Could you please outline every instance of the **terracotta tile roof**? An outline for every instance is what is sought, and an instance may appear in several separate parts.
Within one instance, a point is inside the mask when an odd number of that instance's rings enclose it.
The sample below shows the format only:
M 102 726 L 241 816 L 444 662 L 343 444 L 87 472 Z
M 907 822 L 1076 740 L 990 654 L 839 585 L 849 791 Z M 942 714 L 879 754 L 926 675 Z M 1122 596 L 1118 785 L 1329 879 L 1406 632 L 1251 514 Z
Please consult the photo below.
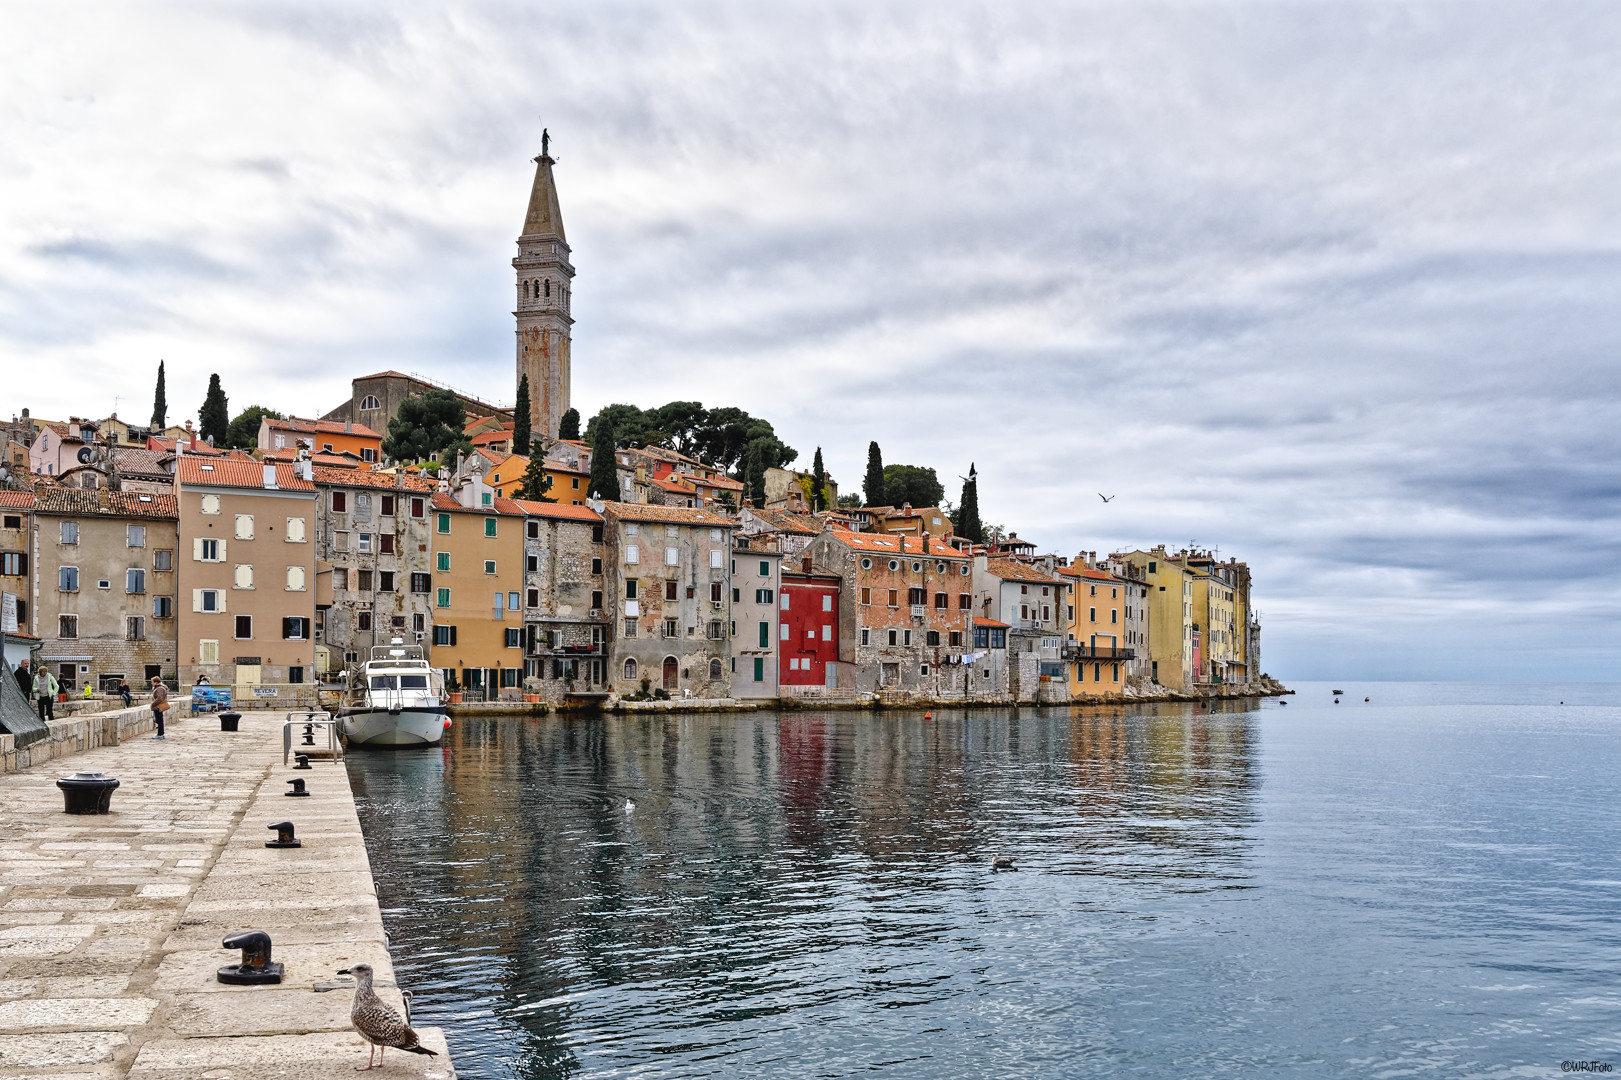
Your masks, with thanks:
M 585 477 L 590 475 L 589 471 L 576 469 L 564 463 L 548 459 L 542 462 L 546 472 L 554 472 Z
M 509 442 L 514 437 L 510 426 L 499 430 L 483 432 L 472 437 L 471 442 L 476 446 L 499 442 Z
M 853 549 L 891 554 L 947 559 L 964 559 L 963 555 L 951 547 L 931 538 L 930 549 L 925 553 L 922 544 L 922 539 L 891 534 L 877 534 L 857 533 L 835 529 L 830 532 L 834 539 Z
M 1033 582 L 1050 585 L 1055 583 L 1055 578 L 1043 570 L 1010 560 L 990 559 L 987 563 L 987 571 L 994 576 L 1009 581 Z
M 975 617 L 972 624 L 976 627 L 1010 628 L 1011 624 L 982 617 Z
M 175 496 L 130 492 L 108 492 L 109 500 L 107 508 L 103 508 L 100 499 L 102 491 L 98 489 L 78 489 L 52 486 L 36 489 L 36 511 L 43 514 L 59 514 L 79 516 L 98 515 L 163 519 L 173 520 L 178 518 L 178 506 Z
M 361 423 L 353 423 L 351 429 L 346 429 L 345 422 L 339 421 L 313 420 L 298 418 L 289 418 L 282 420 L 266 418 L 270 430 L 275 431 L 279 430 L 297 433 L 340 434 L 380 440 L 383 436 Z
M 1105 571 L 1091 569 L 1083 567 L 1070 567 L 1061 569 L 1057 572 L 1065 576 L 1095 580 L 1111 581 L 1116 580 L 1124 581 Z
M 687 495 L 696 495 L 696 490 L 691 484 L 673 480 L 654 479 L 649 482 L 665 490 Z
M 783 511 L 751 509 L 750 513 L 756 519 L 772 527 L 777 531 L 805 535 L 818 535 L 822 530 L 822 522 L 818 519 Z
M 517 508 L 513 500 L 497 497 L 492 500 L 493 506 L 475 507 L 467 507 L 458 502 L 454 496 L 444 492 L 436 492 L 433 497 L 433 506 L 435 510 L 455 511 L 486 516 L 509 516 L 522 515 L 523 511 Z
M 508 502 L 519 512 L 531 516 L 568 519 L 594 523 L 602 522 L 602 517 L 587 506 L 540 502 L 528 500 L 515 499 L 501 501 Z
M 177 483 L 206 486 L 264 489 L 264 465 L 257 461 L 228 458 L 205 461 L 188 453 L 178 458 Z M 281 490 L 314 492 L 314 484 L 298 476 L 293 465 L 279 463 L 275 465 L 277 488 Z
M 113 461 L 119 473 L 168 478 L 170 474 L 164 462 L 173 456 L 167 453 L 135 447 L 121 447 L 113 450 Z
M 387 370 L 366 376 L 362 376 L 363 379 L 382 378 L 396 378 L 409 379 L 413 381 L 421 381 L 412 376 L 393 370 Z
M 336 454 L 319 453 L 311 455 L 311 461 L 316 465 L 344 469 L 356 469 L 363 463 L 358 456 L 351 454 Z M 295 459 L 278 459 L 282 460 L 297 460 Z
M 740 491 L 744 490 L 745 486 L 742 482 L 723 476 L 719 475 L 703 479 L 699 482 L 719 488 Z
M 735 528 L 735 522 L 719 514 L 700 509 L 611 502 L 606 504 L 604 516 L 616 520 L 639 522 L 643 521 Z
M 420 494 L 436 490 L 436 484 L 425 477 L 405 474 L 397 486 L 395 474 L 378 473 L 352 468 L 335 468 L 317 464 L 314 468 L 315 482 L 318 486 L 362 487 L 392 491 L 397 489 L 414 494 Z
M 30 509 L 35 505 L 36 495 L 31 491 L 0 490 L 0 507 Z

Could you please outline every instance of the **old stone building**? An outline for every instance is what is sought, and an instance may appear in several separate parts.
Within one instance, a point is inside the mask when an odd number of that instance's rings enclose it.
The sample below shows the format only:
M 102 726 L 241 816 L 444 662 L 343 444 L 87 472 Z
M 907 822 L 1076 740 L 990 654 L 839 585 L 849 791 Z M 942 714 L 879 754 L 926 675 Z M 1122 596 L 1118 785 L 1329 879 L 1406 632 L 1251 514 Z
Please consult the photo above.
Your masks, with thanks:
M 1066 699 L 1061 650 L 1063 642 L 1066 608 L 1063 595 L 1064 584 L 1044 569 L 1025 563 L 979 555 L 973 560 L 974 615 L 1002 624 L 1006 630 L 1006 687 L 999 687 L 1010 700 L 1024 702 Z M 976 696 L 981 696 L 982 686 L 975 684 Z
M 774 699 L 779 695 L 778 640 L 777 617 L 781 600 L 781 554 L 776 533 L 762 533 L 734 535 L 732 557 L 732 697 L 743 699 Z
M 537 435 L 556 437 L 561 416 L 570 406 L 570 351 L 572 319 L 570 311 L 574 272 L 562 221 L 547 140 L 543 139 L 542 154 L 534 159 L 537 166 L 522 231 L 518 239 L 519 254 L 511 261 L 517 276 L 515 388 L 525 374 L 529 381 L 532 431 Z
M 176 592 L 177 506 L 173 495 L 40 485 L 35 495 L 29 614 L 30 629 L 45 643 L 37 657 L 72 694 L 88 685 L 97 691 L 112 691 L 125 678 L 136 692 L 156 674 L 172 682 L 176 675 Z
M 318 492 L 316 533 L 321 573 L 330 576 L 330 604 L 316 607 L 317 664 L 325 676 L 368 658 L 373 645 L 386 645 L 396 636 L 431 651 L 433 541 L 430 518 L 434 483 L 421 476 L 315 466 L 312 471 Z
M 322 421 L 360 423 L 381 435 L 387 435 L 389 421 L 397 417 L 400 406 L 409 398 L 420 396 L 432 389 L 445 389 L 454 392 L 469 416 L 490 416 L 507 421 L 511 420 L 511 410 L 479 399 L 432 380 L 392 370 L 388 370 L 352 379 L 349 399 L 320 417 Z
M 542 694 L 543 700 L 560 704 L 568 694 L 602 692 L 606 688 L 609 629 L 604 602 L 604 531 L 602 515 L 584 505 L 511 499 L 510 505 L 524 514 L 524 618 L 525 690 Z
M 603 509 L 606 548 L 605 583 L 613 629 L 608 684 L 624 696 L 658 688 L 676 697 L 727 698 L 731 691 L 730 657 L 731 587 L 730 563 L 732 520 L 706 510 L 608 502 Z

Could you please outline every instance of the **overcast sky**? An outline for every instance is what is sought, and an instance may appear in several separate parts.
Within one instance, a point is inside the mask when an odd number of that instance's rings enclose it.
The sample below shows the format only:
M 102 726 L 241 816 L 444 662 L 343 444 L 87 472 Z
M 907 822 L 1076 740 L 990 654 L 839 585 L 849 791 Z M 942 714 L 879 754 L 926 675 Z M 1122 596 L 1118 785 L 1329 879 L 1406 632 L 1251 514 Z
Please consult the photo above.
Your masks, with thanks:
M 859 485 L 869 438 L 894 462 L 934 466 L 954 499 L 971 460 L 979 465 L 982 514 L 1059 553 L 1195 541 L 1252 564 L 1266 669 L 1285 678 L 1615 679 L 1617 670 L 1621 289 L 1621 11 L 1615 3 L 1031 3 L 338 5 L 7 3 L 0 26 L 0 411 L 149 417 L 157 359 L 167 360 L 170 418 L 195 416 L 210 372 L 220 373 L 234 412 L 250 404 L 315 415 L 345 400 L 350 377 L 386 368 L 414 371 L 505 402 L 514 396 L 511 265 L 543 124 L 549 129 L 575 267 L 574 403 L 586 417 L 608 402 L 734 404 L 770 419 L 807 466 L 816 444 L 846 491 Z

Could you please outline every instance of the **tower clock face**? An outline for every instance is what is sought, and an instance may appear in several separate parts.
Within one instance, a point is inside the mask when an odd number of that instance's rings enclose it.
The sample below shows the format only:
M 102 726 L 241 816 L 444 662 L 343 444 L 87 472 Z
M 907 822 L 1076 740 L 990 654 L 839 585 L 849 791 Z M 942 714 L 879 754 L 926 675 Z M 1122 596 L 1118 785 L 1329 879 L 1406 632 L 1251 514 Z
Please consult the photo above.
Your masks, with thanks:
M 77 460 L 81 463 L 90 463 L 92 456 L 92 450 L 88 447 L 81 447 L 77 453 Z

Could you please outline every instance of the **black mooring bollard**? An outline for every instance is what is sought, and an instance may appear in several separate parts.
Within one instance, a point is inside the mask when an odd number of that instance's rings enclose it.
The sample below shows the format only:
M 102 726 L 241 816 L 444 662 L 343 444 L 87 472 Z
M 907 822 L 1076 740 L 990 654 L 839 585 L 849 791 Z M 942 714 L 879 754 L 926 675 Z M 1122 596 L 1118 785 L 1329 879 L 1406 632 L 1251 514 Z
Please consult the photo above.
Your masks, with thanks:
M 294 754 L 296 763 L 293 767 L 294 770 L 310 770 L 313 768 L 310 764 L 310 756 L 306 754 Z
M 78 772 L 69 777 L 59 779 L 55 782 L 63 794 L 66 814 L 110 814 L 110 801 L 113 791 L 121 785 L 119 780 L 100 772 Z
M 234 711 L 226 711 L 219 714 L 220 728 L 222 732 L 238 732 L 241 718 L 241 714 Z
M 217 971 L 217 979 L 220 983 L 244 985 L 281 983 L 285 967 L 280 962 L 272 962 L 272 942 L 270 936 L 262 930 L 252 930 L 229 936 L 223 940 L 222 947 L 226 949 L 240 949 L 243 953 L 241 963 L 222 966 Z
M 307 797 L 311 794 L 306 790 L 304 778 L 295 778 L 285 781 L 286 783 L 292 785 L 292 790 L 283 794 L 286 797 Z
M 302 746 L 316 746 L 315 742 L 313 724 L 306 723 L 304 727 Z
M 269 825 L 268 828 L 276 831 L 278 835 L 276 840 L 264 842 L 267 848 L 296 848 L 301 847 L 301 841 L 295 838 L 295 826 L 290 820 Z

